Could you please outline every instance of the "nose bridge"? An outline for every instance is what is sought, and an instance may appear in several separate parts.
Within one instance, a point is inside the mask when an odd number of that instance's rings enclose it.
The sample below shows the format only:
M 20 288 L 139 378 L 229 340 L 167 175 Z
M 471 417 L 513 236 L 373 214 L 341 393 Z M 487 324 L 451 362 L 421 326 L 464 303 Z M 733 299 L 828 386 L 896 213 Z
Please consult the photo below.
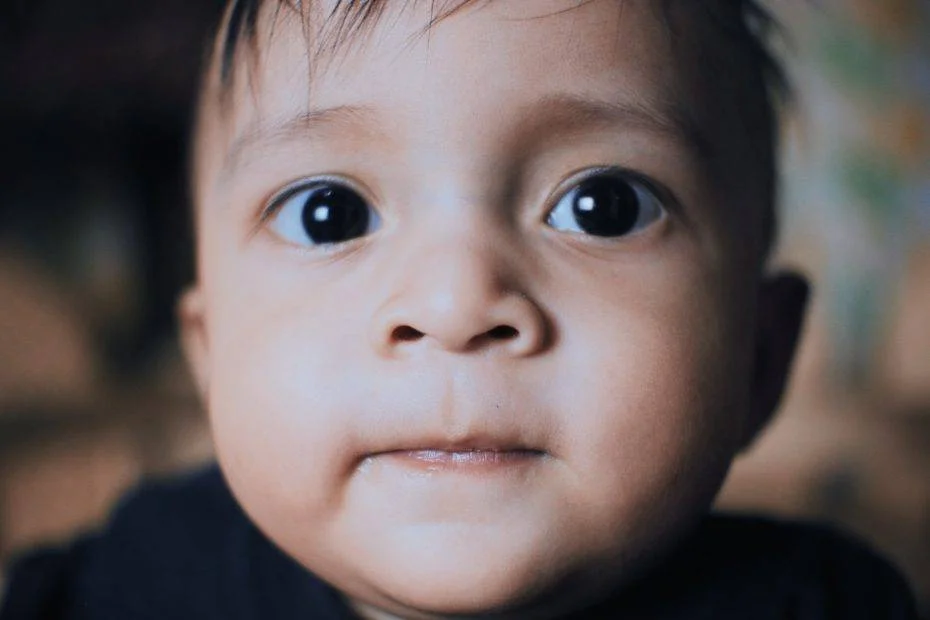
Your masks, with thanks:
M 412 255 L 410 261 L 404 270 L 404 287 L 402 304 L 407 310 L 411 326 L 436 338 L 446 337 L 455 340 L 465 338 L 483 327 L 490 329 L 486 324 L 494 315 L 495 306 L 507 295 L 510 282 L 507 261 L 499 244 L 495 248 L 489 235 L 484 238 L 461 229 L 450 234 L 438 236 Z
M 470 157 L 433 153 L 430 162 L 422 162 L 423 169 L 429 172 L 426 176 L 431 181 L 421 184 L 410 197 L 413 203 L 429 207 L 412 209 L 401 241 L 406 262 L 402 267 L 404 288 L 421 298 L 419 303 L 430 303 L 438 311 L 454 306 L 464 310 L 471 303 L 474 309 L 500 293 L 515 265 L 507 256 L 510 245 L 507 233 L 507 224 L 502 217 L 497 195 L 488 184 L 489 175 Z
M 410 271 L 409 275 L 415 276 L 411 284 L 414 290 L 419 289 L 425 303 L 432 305 L 438 312 L 455 309 L 478 312 L 503 294 L 510 278 L 509 272 L 514 268 L 505 255 L 505 242 L 488 233 L 469 232 L 464 226 L 460 230 L 438 238 L 424 248 L 425 252 L 415 257 L 416 263 L 410 267 L 420 273 Z

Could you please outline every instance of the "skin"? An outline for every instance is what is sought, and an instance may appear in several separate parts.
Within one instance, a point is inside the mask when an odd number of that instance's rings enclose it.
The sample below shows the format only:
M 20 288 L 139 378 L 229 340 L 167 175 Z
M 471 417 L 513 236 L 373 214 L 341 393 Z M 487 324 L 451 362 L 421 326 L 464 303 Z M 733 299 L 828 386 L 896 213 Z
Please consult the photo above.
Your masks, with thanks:
M 666 28 L 649 2 L 594 1 L 561 13 L 575 1 L 493 2 L 449 17 L 424 37 L 410 39 L 430 17 L 425 2 L 386 16 L 362 41 L 308 67 L 306 40 L 299 21 L 283 15 L 268 38 L 266 18 L 249 80 L 242 67 L 227 106 L 221 106 L 215 69 L 205 92 L 195 158 L 199 277 L 180 303 L 184 342 L 208 409 L 219 461 L 234 494 L 256 524 L 288 554 L 339 589 L 365 618 L 495 614 L 550 617 L 602 598 L 656 561 L 707 510 L 735 454 L 752 439 L 778 402 L 801 320 L 806 288 L 797 277 L 761 275 L 757 202 L 749 169 L 727 104 L 701 91 L 702 70 L 670 47 Z M 600 166 L 620 166 L 662 187 L 663 215 L 632 235 L 611 240 L 551 227 L 547 215 L 580 174 Z M 322 175 L 344 179 L 369 200 L 381 221 L 369 235 L 331 248 L 289 240 L 283 214 L 261 217 L 280 188 Z M 626 111 L 607 117 L 564 105 L 570 98 L 596 100 Z M 287 119 L 342 106 L 363 107 L 294 123 Z M 426 462 L 409 451 L 429 449 L 442 457 Z

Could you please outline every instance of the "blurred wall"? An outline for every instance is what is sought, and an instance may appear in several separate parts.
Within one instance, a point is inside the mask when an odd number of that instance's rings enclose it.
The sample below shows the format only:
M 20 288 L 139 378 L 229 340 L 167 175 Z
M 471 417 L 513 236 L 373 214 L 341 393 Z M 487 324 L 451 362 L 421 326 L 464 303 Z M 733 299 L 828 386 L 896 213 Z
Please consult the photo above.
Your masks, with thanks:
M 753 450 L 737 463 L 719 501 L 725 507 L 825 519 L 843 524 L 885 551 L 911 577 L 926 610 L 930 610 L 930 228 L 930 3 L 919 0 L 836 0 L 832 2 L 777 4 L 792 39 L 785 53 L 798 96 L 786 130 L 782 240 L 777 263 L 802 267 L 814 280 L 814 297 L 801 353 L 782 412 Z
M 164 0 L 153 3 L 0 0 L 0 205 L 0 557 L 38 543 L 60 541 L 102 523 L 117 497 L 143 475 L 166 475 L 208 460 L 212 452 L 206 426 L 174 340 L 173 299 L 191 273 L 184 168 L 190 106 L 205 35 L 218 17 L 221 1 Z M 909 575 L 927 610 L 930 605 L 930 267 L 930 3 L 920 0 L 840 0 L 775 5 L 791 36 L 784 53 L 799 95 L 786 126 L 785 185 L 781 243 L 777 263 L 801 267 L 813 277 L 815 293 L 802 351 L 783 412 L 756 446 L 737 463 L 719 501 L 723 508 L 827 519 L 847 526 L 885 551 Z
M 63 541 L 80 531 L 101 524 L 117 497 L 142 475 L 163 475 L 208 460 L 212 451 L 204 420 L 174 341 L 173 304 L 180 287 L 190 276 L 191 253 L 185 171 L 191 104 L 207 35 L 219 17 L 221 0 L 162 0 L 155 2 L 32 0 L 0 0 L 0 321 L 0 558 L 37 543 Z

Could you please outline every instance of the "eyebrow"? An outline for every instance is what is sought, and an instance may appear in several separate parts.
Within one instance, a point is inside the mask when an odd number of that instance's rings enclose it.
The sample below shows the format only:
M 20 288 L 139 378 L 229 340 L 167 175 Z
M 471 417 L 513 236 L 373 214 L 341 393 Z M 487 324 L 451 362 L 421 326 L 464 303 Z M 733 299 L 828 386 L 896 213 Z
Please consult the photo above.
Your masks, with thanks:
M 292 116 L 273 120 L 267 123 L 256 122 L 251 124 L 231 142 L 225 157 L 223 168 L 225 174 L 230 174 L 236 170 L 241 163 L 243 156 L 250 151 L 267 147 L 297 138 L 301 140 L 318 140 L 339 129 L 358 131 L 362 129 L 369 132 L 376 131 L 374 121 L 377 112 L 373 107 L 358 105 L 339 105 L 331 107 L 308 109 Z
M 701 127 L 686 109 L 674 104 L 662 106 L 629 100 L 612 101 L 575 94 L 560 93 L 546 96 L 522 108 L 516 116 L 520 119 L 513 134 L 519 142 L 545 131 L 549 135 L 600 127 L 620 126 L 639 129 L 664 136 L 683 143 L 702 160 L 709 161 L 713 156 L 713 147 Z M 318 140 L 341 130 L 345 132 L 382 132 L 383 125 L 377 122 L 377 111 L 373 106 L 357 105 L 340 105 L 331 107 L 310 109 L 295 115 L 265 123 L 254 123 L 232 141 L 225 158 L 223 168 L 225 174 L 230 175 L 238 168 L 244 155 L 250 151 L 269 147 L 284 141 L 301 140 Z
M 617 126 L 645 131 L 681 142 L 703 160 L 710 160 L 713 155 L 713 146 L 700 125 L 687 109 L 674 103 L 664 105 L 627 99 L 621 100 L 610 100 L 571 93 L 561 93 L 546 96 L 522 110 L 516 135 L 520 138 L 538 133 L 542 127 L 549 134 L 594 128 Z

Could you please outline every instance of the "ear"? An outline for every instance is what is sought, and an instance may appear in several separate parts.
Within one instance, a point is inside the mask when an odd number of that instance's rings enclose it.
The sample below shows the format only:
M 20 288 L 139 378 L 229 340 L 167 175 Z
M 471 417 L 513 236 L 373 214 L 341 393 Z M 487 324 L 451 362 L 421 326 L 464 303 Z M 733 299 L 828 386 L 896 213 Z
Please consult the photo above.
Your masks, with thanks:
M 780 402 L 788 380 L 803 324 L 809 296 L 809 284 L 803 276 L 790 272 L 781 272 L 765 277 L 759 286 L 759 291 L 754 368 L 750 417 L 743 440 L 743 449 L 747 449 L 772 417 Z
M 202 400 L 205 405 L 208 392 L 209 370 L 209 344 L 205 316 L 204 294 L 196 284 L 183 292 L 178 301 L 176 309 L 179 324 L 181 345 Z

